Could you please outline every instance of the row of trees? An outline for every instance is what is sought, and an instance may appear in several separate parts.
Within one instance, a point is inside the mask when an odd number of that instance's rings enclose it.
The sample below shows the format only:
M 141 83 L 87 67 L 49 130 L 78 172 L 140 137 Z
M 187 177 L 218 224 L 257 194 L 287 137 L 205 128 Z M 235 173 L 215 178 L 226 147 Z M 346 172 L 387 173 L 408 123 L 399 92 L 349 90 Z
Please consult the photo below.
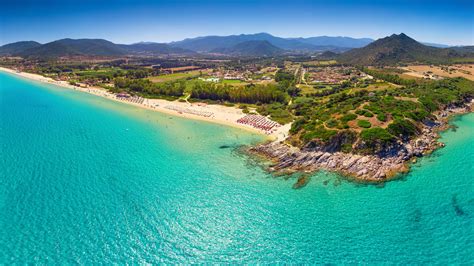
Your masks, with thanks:
M 146 79 L 132 79 L 122 77 L 114 79 L 115 91 L 126 91 L 153 97 L 166 96 L 179 97 L 183 95 L 186 90 L 190 92 L 192 98 L 204 100 L 223 101 L 238 103 L 246 103 L 253 104 L 260 103 L 264 104 L 271 103 L 287 103 L 288 94 L 277 86 L 272 84 L 266 85 L 262 85 L 232 86 L 224 84 L 218 84 L 205 82 L 180 80 L 160 83 L 154 83 Z
M 276 102 L 285 103 L 287 100 L 287 94 L 274 85 L 259 85 L 237 86 L 239 87 L 219 84 L 209 83 L 197 82 L 192 85 L 191 98 L 225 101 L 239 103 L 249 103 L 253 104 L 258 103 L 271 103 Z
M 282 70 L 278 70 L 275 75 L 275 81 L 280 82 L 286 81 L 287 82 L 294 82 L 295 80 L 295 76 L 293 74 Z
M 178 97 L 182 96 L 186 88 L 186 84 L 185 81 L 181 81 L 160 83 L 154 83 L 146 79 L 135 79 L 121 78 L 117 78 L 114 83 L 116 90 L 127 91 L 150 96 L 154 97 L 159 96 L 167 96 Z

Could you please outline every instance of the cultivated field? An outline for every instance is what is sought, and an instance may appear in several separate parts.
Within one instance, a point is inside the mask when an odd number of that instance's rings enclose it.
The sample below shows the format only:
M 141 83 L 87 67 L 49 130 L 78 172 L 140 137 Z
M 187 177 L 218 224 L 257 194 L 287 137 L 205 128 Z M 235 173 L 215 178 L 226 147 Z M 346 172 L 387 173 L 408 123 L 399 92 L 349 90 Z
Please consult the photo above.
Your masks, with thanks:
M 148 79 L 153 82 L 163 82 L 176 80 L 180 79 L 196 77 L 200 75 L 202 73 L 204 73 L 204 71 L 194 70 L 196 71 L 180 72 L 181 73 L 166 74 L 157 76 L 149 77 Z
M 470 80 L 474 80 L 474 64 L 465 64 L 461 65 L 457 65 L 445 66 L 421 65 L 411 65 L 407 67 L 403 67 L 402 69 L 408 71 L 403 74 L 410 76 L 421 78 L 431 75 L 436 75 L 442 77 L 463 77 Z
M 328 66 L 333 65 L 338 63 L 334 60 L 314 60 L 316 61 L 311 61 L 303 62 L 303 65 L 306 66 Z

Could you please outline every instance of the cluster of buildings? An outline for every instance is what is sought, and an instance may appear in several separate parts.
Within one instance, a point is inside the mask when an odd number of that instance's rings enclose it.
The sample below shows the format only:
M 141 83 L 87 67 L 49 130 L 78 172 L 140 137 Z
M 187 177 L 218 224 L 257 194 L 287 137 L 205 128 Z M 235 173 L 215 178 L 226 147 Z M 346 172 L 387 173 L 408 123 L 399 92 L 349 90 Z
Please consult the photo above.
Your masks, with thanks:
M 423 76 L 425 79 L 438 80 L 440 80 L 444 78 L 430 71 L 426 71 L 428 72 L 423 72 Z
M 215 69 L 208 74 L 212 77 L 207 79 L 210 81 L 215 81 L 215 79 L 224 80 L 230 80 L 251 81 L 262 81 L 266 80 L 268 81 L 273 80 L 272 74 L 265 71 L 254 69 L 237 70 L 235 69 Z
M 220 81 L 220 78 L 214 77 L 206 77 L 208 78 L 199 77 L 198 79 L 202 81 L 208 82 L 212 82 L 216 83 Z
M 352 67 L 338 66 L 329 66 L 327 67 L 311 67 L 307 69 L 307 75 L 306 82 L 311 83 L 337 84 L 345 81 L 350 80 L 353 78 L 361 78 L 361 72 L 356 69 Z
M 246 79 L 244 73 L 246 72 L 243 72 L 235 70 L 229 70 L 215 69 L 210 73 L 209 73 L 212 78 L 217 78 L 223 80 L 242 80 L 242 81 Z

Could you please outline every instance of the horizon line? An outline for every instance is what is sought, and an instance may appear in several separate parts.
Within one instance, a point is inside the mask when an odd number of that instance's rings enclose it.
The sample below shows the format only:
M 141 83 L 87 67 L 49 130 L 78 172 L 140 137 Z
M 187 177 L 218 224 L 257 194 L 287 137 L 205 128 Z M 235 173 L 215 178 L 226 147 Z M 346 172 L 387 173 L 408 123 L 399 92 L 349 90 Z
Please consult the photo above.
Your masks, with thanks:
M 142 43 L 154 43 L 171 44 L 176 42 L 180 42 L 185 40 L 198 38 L 209 37 L 224 37 L 246 35 L 250 35 L 267 34 L 276 37 L 286 39 L 312 38 L 319 37 L 342 38 L 350 38 L 358 40 L 365 39 L 369 39 L 373 41 L 390 36 L 397 33 L 376 38 L 372 37 L 355 37 L 340 35 L 331 36 L 329 35 L 321 35 L 301 36 L 291 37 L 274 35 L 274 34 L 267 32 L 257 32 L 253 33 L 237 33 L 225 35 L 215 35 L 213 34 L 192 36 L 177 40 L 169 41 L 140 40 L 132 42 L 124 42 L 116 41 L 112 39 L 103 38 L 99 37 L 66 37 L 52 40 L 45 42 L 40 42 L 33 39 L 26 40 L 24 39 L 6 43 L 0 42 L 0 46 L 18 42 L 28 41 L 32 41 L 37 42 L 41 44 L 45 44 L 56 41 L 64 39 L 71 39 L 75 40 L 82 39 L 97 39 L 106 40 L 112 42 L 116 44 L 121 44 L 128 45 Z M 410 37 L 421 43 L 425 43 L 447 46 L 451 47 L 466 46 L 473 46 L 474 43 L 466 44 L 451 44 L 439 43 L 435 41 L 421 41 L 416 39 L 412 37 L 407 34 L 406 35 Z M 397 34 L 399 34 L 405 33 L 401 32 Z

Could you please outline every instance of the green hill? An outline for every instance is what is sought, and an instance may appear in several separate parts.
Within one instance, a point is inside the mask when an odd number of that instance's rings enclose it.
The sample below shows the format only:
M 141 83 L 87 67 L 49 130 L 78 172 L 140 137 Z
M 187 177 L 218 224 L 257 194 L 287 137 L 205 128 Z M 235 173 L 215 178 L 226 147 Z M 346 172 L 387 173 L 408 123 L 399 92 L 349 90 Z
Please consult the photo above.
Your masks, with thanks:
M 351 48 L 362 47 L 373 41 L 372 39 L 364 38 L 358 39 L 347 37 L 332 37 L 324 36 L 304 38 L 284 38 L 265 33 L 257 33 L 255 34 L 246 34 L 223 36 L 206 36 L 184 39 L 185 40 L 170 43 L 171 46 L 184 48 L 198 52 L 202 52 L 207 53 L 217 49 L 230 48 L 240 43 L 250 41 L 267 41 L 278 48 L 295 52 L 317 52 L 330 51 L 339 52 L 346 51 Z
M 470 49 L 452 48 L 438 48 L 424 45 L 402 33 L 398 35 L 394 34 L 388 37 L 379 39 L 368 45 L 362 48 L 353 49 L 344 53 L 339 56 L 338 61 L 345 63 L 357 65 L 393 65 L 401 63 L 412 63 L 416 62 L 421 63 L 449 63 L 459 59 L 474 58 L 474 54 Z
M 41 44 L 37 42 L 33 41 L 19 41 L 21 42 L 17 42 L 4 45 L 0 47 L 0 55 L 15 55 L 24 51 L 28 49 L 35 48 L 41 46 Z
M 316 58 L 320 60 L 332 60 L 337 58 L 338 54 L 330 51 L 325 51 L 327 52 L 324 52 L 320 54 L 318 54 Z
M 74 56 L 79 56 L 83 55 L 92 56 L 117 56 L 127 54 L 124 50 L 112 42 L 101 39 L 63 39 L 55 41 L 43 45 L 25 50 L 17 54 L 24 57 L 51 57 Z
M 189 55 L 196 52 L 177 47 L 173 47 L 167 44 L 159 43 L 140 43 L 128 45 L 120 44 L 116 44 L 106 40 L 100 39 L 63 39 L 51 42 L 42 45 L 35 42 L 22 42 L 10 44 L 0 47 L 0 55 L 12 55 L 25 57 L 42 58 L 52 58 L 74 56 L 113 56 L 136 55 L 147 55 L 178 54 Z
M 182 48 L 178 47 L 173 47 L 167 44 L 163 43 L 135 43 L 137 44 L 125 45 L 118 45 L 124 50 L 131 54 L 140 55 L 160 55 L 167 54 L 165 55 L 174 54 L 179 54 L 186 55 L 195 54 L 196 52 Z

